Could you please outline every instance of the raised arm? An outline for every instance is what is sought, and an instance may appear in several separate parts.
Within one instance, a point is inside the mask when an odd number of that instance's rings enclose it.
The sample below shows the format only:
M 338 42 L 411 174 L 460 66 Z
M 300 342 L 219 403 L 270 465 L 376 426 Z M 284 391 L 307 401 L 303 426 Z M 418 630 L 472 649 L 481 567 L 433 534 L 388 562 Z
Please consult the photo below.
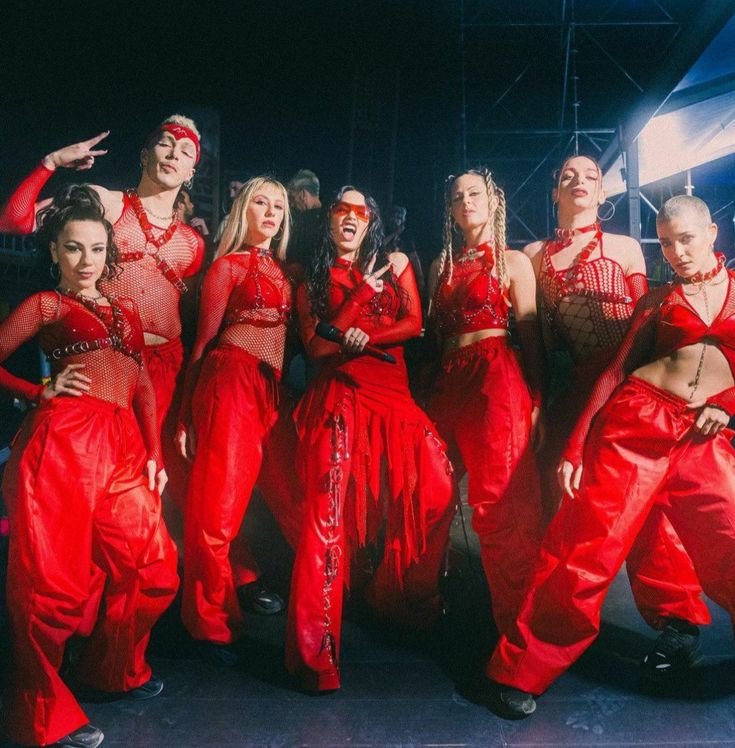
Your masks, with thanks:
M 77 170 L 87 170 L 93 166 L 95 157 L 106 154 L 107 150 L 95 149 L 94 146 L 107 136 L 109 132 L 104 132 L 93 138 L 66 147 L 53 152 L 44 157 L 39 165 L 21 182 L 0 211 L 0 231 L 15 234 L 30 234 L 36 229 L 36 214 L 51 202 L 51 198 L 39 202 L 38 198 L 44 186 L 57 168 L 71 168 Z M 109 202 L 108 191 L 103 188 L 91 185 L 97 191 L 106 210 Z
M 370 333 L 370 343 L 376 345 L 388 345 L 397 344 L 418 336 L 421 332 L 422 322 L 421 301 L 417 283 L 413 269 L 408 257 L 402 253 L 392 253 L 389 258 L 398 277 L 398 284 L 405 307 L 402 316 L 389 326 L 375 328 Z

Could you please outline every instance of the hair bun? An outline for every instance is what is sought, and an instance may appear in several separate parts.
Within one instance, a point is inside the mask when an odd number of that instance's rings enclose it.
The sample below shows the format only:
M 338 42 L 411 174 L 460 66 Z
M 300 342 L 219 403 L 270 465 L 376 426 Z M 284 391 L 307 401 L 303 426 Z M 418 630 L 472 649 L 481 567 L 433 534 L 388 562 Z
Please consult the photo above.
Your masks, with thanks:
M 99 212 L 101 219 L 104 215 L 104 209 L 96 191 L 86 185 L 69 184 L 60 188 L 53 200 L 53 205 L 59 212 L 68 208 L 73 208 L 86 209 Z

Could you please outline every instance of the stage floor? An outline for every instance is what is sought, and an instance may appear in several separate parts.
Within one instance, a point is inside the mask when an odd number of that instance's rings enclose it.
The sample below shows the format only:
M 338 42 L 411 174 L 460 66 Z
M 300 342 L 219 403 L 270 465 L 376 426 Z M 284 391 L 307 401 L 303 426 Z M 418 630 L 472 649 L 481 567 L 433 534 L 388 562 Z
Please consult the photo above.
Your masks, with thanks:
M 504 722 L 474 700 L 473 679 L 489 653 L 494 636 L 475 546 L 468 562 L 458 521 L 453 540 L 461 554 L 456 575 L 447 584 L 448 613 L 432 636 L 413 637 L 380 625 L 354 609 L 344 624 L 341 691 L 325 696 L 308 696 L 299 692 L 283 668 L 284 613 L 273 617 L 247 616 L 243 666 L 233 668 L 221 667 L 196 659 L 172 609 L 156 629 L 150 657 L 156 674 L 166 681 L 162 696 L 140 704 L 129 701 L 85 705 L 91 721 L 106 733 L 105 746 L 130 748 L 216 746 L 353 746 L 483 746 L 630 746 L 694 748 L 705 746 L 735 746 L 735 652 L 728 616 L 712 605 L 714 623 L 702 631 L 703 660 L 686 684 L 658 693 L 637 682 L 637 663 L 653 637 L 634 609 L 626 577 L 620 574 L 605 603 L 603 632 L 591 650 L 539 700 L 537 714 L 522 722 Z

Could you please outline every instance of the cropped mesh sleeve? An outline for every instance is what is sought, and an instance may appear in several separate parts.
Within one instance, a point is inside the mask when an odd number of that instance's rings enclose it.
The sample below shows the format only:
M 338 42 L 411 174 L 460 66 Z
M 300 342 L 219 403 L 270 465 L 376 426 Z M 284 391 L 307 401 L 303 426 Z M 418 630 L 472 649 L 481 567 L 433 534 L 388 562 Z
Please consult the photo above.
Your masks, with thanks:
M 15 234 L 29 234 L 33 232 L 35 227 L 37 206 L 36 201 L 42 189 L 54 172 L 40 163 L 29 176 L 25 178 L 12 194 L 0 211 L 0 232 Z
M 23 344 L 37 335 L 45 323 L 42 302 L 43 294 L 35 294 L 19 304 L 0 325 L 0 361 L 4 361 L 8 357 Z M 24 398 L 32 402 L 38 402 L 43 392 L 45 385 L 36 384 L 15 376 L 8 371 L 4 367 L 0 367 L 0 387 L 14 396 Z
M 633 304 L 636 304 L 643 295 L 649 291 L 646 275 L 642 273 L 634 273 L 625 277 Z
M 217 336 L 221 327 L 232 288 L 233 280 L 229 261 L 223 258 L 211 264 L 202 284 L 196 338 L 186 373 L 179 416 L 179 428 L 188 427 L 191 422 L 191 403 L 205 353 Z
M 422 322 L 421 301 L 415 275 L 410 262 L 398 278 L 398 285 L 401 292 L 404 311 L 402 316 L 397 319 L 391 325 L 377 326 L 369 331 L 369 343 L 376 345 L 388 345 L 397 344 L 418 336 L 421 332 Z
M 577 467 L 581 465 L 584 446 L 593 419 L 625 377 L 646 362 L 654 344 L 656 331 L 656 313 L 670 289 L 661 287 L 643 296 L 635 308 L 628 331 L 614 359 L 598 380 L 568 442 L 563 454 L 563 459 L 567 460 Z
M 301 284 L 297 292 L 297 308 L 302 339 L 307 352 L 310 357 L 315 359 L 337 354 L 340 350 L 340 345 L 323 339 L 316 335 L 315 330 L 319 320 L 312 314 L 311 303 L 305 284 Z M 371 300 L 376 293 L 373 288 L 363 281 L 353 290 L 341 305 L 336 314 L 329 320 L 330 324 L 343 331 L 350 327 L 358 317 L 365 304 Z

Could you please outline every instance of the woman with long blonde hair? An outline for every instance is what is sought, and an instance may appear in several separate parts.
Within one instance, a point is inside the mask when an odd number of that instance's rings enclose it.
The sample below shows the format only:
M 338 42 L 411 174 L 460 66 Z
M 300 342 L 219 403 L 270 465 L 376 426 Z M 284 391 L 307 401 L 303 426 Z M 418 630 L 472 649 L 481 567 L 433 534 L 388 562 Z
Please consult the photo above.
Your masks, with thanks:
M 472 170 L 448 179 L 445 195 L 444 251 L 432 266 L 430 275 L 431 317 L 442 347 L 442 367 L 428 410 L 447 443 L 456 470 L 466 469 L 469 478 L 468 498 L 473 510 L 472 524 L 480 540 L 481 556 L 491 594 L 495 623 L 501 632 L 513 622 L 540 540 L 540 503 L 538 475 L 532 445 L 532 432 L 541 404 L 541 346 L 536 327 L 535 281 L 530 262 L 521 252 L 506 250 L 505 197 L 488 170 Z M 523 371 L 510 344 L 509 325 L 510 310 L 514 312 L 524 365 Z
M 263 446 L 277 418 L 278 388 L 283 362 L 287 323 L 291 307 L 291 286 L 282 268 L 289 232 L 289 206 L 285 187 L 270 177 L 255 177 L 246 183 L 234 203 L 216 256 L 203 281 L 197 336 L 187 372 L 177 434 L 177 444 L 182 455 L 193 460 L 185 511 L 183 621 L 194 639 L 204 642 L 203 649 L 228 664 L 237 660 L 229 645 L 237 638 L 242 620 L 229 556 L 231 543 L 238 533 L 263 460 Z M 283 528 L 292 543 L 296 534 Z

